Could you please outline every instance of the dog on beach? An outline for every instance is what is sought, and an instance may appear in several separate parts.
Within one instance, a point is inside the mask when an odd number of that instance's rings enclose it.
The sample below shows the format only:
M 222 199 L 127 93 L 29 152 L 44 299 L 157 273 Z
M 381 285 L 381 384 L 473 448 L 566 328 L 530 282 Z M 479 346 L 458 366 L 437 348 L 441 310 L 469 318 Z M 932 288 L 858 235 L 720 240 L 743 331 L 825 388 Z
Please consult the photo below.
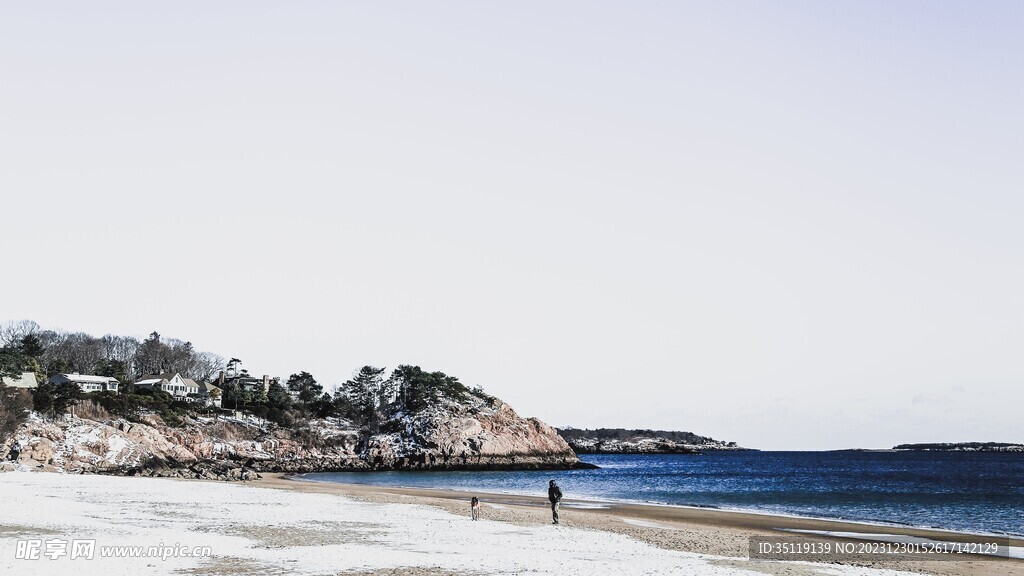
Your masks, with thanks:
M 480 500 L 475 496 L 471 498 L 471 518 L 475 521 L 479 519 L 480 515 Z

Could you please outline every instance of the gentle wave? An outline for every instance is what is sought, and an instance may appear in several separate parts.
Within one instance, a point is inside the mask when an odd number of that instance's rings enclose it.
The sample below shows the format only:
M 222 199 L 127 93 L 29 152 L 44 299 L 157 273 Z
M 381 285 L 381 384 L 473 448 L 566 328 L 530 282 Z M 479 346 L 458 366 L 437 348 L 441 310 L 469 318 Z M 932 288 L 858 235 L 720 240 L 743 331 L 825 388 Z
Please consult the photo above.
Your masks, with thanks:
M 327 473 L 307 475 L 310 480 L 499 493 L 517 496 L 546 496 L 547 479 L 557 479 L 567 497 L 598 501 L 720 509 L 741 512 L 843 520 L 877 525 L 910 526 L 977 533 L 1024 535 L 1024 454 L 953 452 L 713 452 L 697 457 L 685 455 L 585 455 L 584 460 L 602 467 L 596 470 L 498 472 L 395 472 Z

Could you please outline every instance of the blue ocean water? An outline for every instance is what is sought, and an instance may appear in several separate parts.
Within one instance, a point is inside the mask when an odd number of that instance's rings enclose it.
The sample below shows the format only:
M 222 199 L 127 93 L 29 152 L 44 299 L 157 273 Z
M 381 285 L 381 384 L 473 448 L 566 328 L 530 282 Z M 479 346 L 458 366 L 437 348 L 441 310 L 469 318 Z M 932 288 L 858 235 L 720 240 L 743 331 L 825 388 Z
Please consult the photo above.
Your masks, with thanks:
M 473 491 L 544 495 L 548 479 L 557 479 L 567 498 L 590 498 L 715 507 L 870 522 L 885 522 L 974 532 L 1024 534 L 1024 454 L 961 452 L 848 452 L 711 452 L 704 455 L 583 455 L 582 460 L 601 466 L 598 470 L 497 472 L 380 472 L 308 474 L 308 480 L 395 486 L 469 490 Z

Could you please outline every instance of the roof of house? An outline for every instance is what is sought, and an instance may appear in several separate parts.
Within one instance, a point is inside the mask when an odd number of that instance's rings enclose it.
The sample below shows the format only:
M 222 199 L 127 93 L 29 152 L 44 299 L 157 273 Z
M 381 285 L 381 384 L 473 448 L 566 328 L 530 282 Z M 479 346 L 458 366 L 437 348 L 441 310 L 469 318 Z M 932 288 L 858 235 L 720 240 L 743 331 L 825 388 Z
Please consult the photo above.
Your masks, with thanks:
M 205 382 L 200 384 L 200 388 L 205 390 L 208 392 L 212 392 L 210 391 L 217 390 L 219 391 L 222 390 L 218 387 L 210 383 Z
M 13 378 L 7 377 L 0 377 L 0 383 L 10 387 L 21 388 L 35 388 L 38 384 L 34 372 L 23 372 L 18 376 Z
M 69 374 L 58 374 L 55 376 L 61 376 L 73 382 L 88 383 L 102 383 L 117 382 L 116 378 L 93 375 L 86 375 L 74 373 Z
M 146 377 L 143 379 L 135 382 L 135 385 L 149 386 L 158 384 L 162 382 L 166 382 L 166 379 L 158 377 Z
M 157 379 L 171 380 L 179 374 L 172 372 L 166 372 L 168 373 L 152 374 L 145 375 L 141 378 L 144 380 Z
M 197 388 L 201 386 L 194 380 L 189 378 L 182 378 L 187 387 L 195 387 Z

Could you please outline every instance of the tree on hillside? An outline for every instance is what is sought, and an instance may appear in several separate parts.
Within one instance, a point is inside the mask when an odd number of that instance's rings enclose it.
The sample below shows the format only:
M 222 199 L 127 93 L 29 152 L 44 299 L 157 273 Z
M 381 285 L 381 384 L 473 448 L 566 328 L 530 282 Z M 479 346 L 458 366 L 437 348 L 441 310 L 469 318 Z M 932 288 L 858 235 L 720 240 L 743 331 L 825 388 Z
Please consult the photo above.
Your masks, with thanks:
M 123 367 L 124 378 L 121 382 L 132 382 L 142 375 L 141 370 L 137 368 L 136 357 L 141 344 L 136 338 L 128 336 L 120 336 L 108 334 L 99 339 L 101 352 L 104 359 L 108 364 L 115 362 Z
M 241 405 L 245 404 L 247 399 L 244 394 L 244 391 L 239 387 L 237 383 L 229 381 L 223 384 L 221 396 L 223 408 L 237 409 Z
M 281 410 L 286 410 L 291 407 L 292 399 L 287 390 L 281 385 L 279 380 L 275 379 L 270 382 L 267 394 L 267 403 L 269 407 Z
M 8 347 L 16 345 L 26 336 L 35 334 L 41 331 L 40 327 L 36 322 L 29 320 L 23 320 L 19 321 L 9 321 L 0 325 L 0 347 Z
M 26 419 L 28 411 L 32 409 L 33 404 L 30 393 L 24 389 L 6 387 L 0 383 L 0 444 L 16 430 L 19 425 Z
M 307 407 L 309 407 L 320 398 L 323 393 L 323 389 L 322 385 L 318 384 L 314 377 L 307 372 L 304 371 L 297 374 L 292 374 L 289 378 L 286 385 L 289 391 L 294 392 L 297 396 L 299 401 Z
M 26 335 L 20 339 L 17 346 L 20 352 L 24 355 L 38 361 L 46 350 L 39 338 L 34 332 Z
M 154 331 L 139 346 L 136 352 L 134 361 L 137 369 L 140 375 L 153 374 L 159 374 L 163 372 L 164 368 L 164 346 L 161 340 L 161 336 L 158 332 Z
M 188 376 L 198 381 L 211 382 L 217 379 L 221 371 L 225 370 L 224 358 L 217 354 L 206 352 L 200 352 L 195 355 L 194 367 Z
M 328 393 L 324 393 L 312 403 L 311 408 L 312 412 L 319 418 L 325 418 L 337 415 L 332 397 Z
M 95 370 L 96 375 L 115 378 L 121 382 L 129 382 L 131 378 L 125 365 L 121 360 L 102 358 L 97 364 Z
M 177 373 L 186 378 L 190 378 L 200 381 L 209 381 L 214 379 L 223 368 L 223 359 L 220 355 L 196 351 L 191 343 L 172 338 L 165 339 L 157 332 L 153 332 L 146 340 L 136 346 L 136 351 L 132 358 L 132 377 L 148 374 Z M 125 351 L 132 346 L 130 341 L 121 343 L 111 342 L 123 347 Z M 118 359 L 125 360 L 122 353 Z M 240 361 L 233 359 L 237 365 Z
M 33 410 L 43 414 L 50 413 L 53 409 L 54 386 L 48 382 L 44 382 L 39 384 L 33 392 L 32 398 L 33 404 Z
M 6 347 L 0 348 L 0 378 L 16 378 L 20 376 L 22 372 L 31 370 L 30 358 L 23 354 L 17 347 Z
M 291 426 L 293 422 L 291 414 L 292 399 L 278 378 L 275 378 L 270 381 L 266 396 L 266 408 L 267 406 L 266 418 L 282 426 Z
M 81 400 L 83 396 L 82 390 L 77 384 L 70 382 L 64 382 L 54 387 L 53 396 L 53 411 L 58 414 L 62 414 L 69 408 L 78 404 Z
M 90 373 L 96 364 L 103 356 L 99 340 L 85 333 L 67 333 L 48 330 L 34 334 L 38 340 L 38 345 L 44 349 L 39 360 L 47 374 L 73 372 Z
M 76 371 L 74 368 L 66 359 L 58 357 L 46 365 L 44 369 L 48 375 L 57 374 L 63 374 L 72 373 Z
M 367 426 L 372 434 L 379 431 L 380 416 L 379 411 L 386 401 L 382 396 L 386 388 L 384 374 L 386 368 L 379 368 L 371 366 L 363 366 L 353 377 L 342 385 L 342 391 L 347 400 L 348 417 L 361 426 Z
M 349 397 L 342 387 L 335 391 L 332 401 L 332 410 L 333 414 L 340 416 L 349 420 L 354 424 L 361 426 L 362 425 L 358 420 L 355 409 L 353 407 Z
M 438 403 L 443 399 L 460 402 L 465 400 L 469 395 L 469 389 L 455 377 L 449 376 L 442 372 L 426 372 L 417 366 L 401 365 L 396 368 L 389 379 L 397 391 L 396 403 L 397 408 L 405 412 L 416 413 L 430 406 Z

